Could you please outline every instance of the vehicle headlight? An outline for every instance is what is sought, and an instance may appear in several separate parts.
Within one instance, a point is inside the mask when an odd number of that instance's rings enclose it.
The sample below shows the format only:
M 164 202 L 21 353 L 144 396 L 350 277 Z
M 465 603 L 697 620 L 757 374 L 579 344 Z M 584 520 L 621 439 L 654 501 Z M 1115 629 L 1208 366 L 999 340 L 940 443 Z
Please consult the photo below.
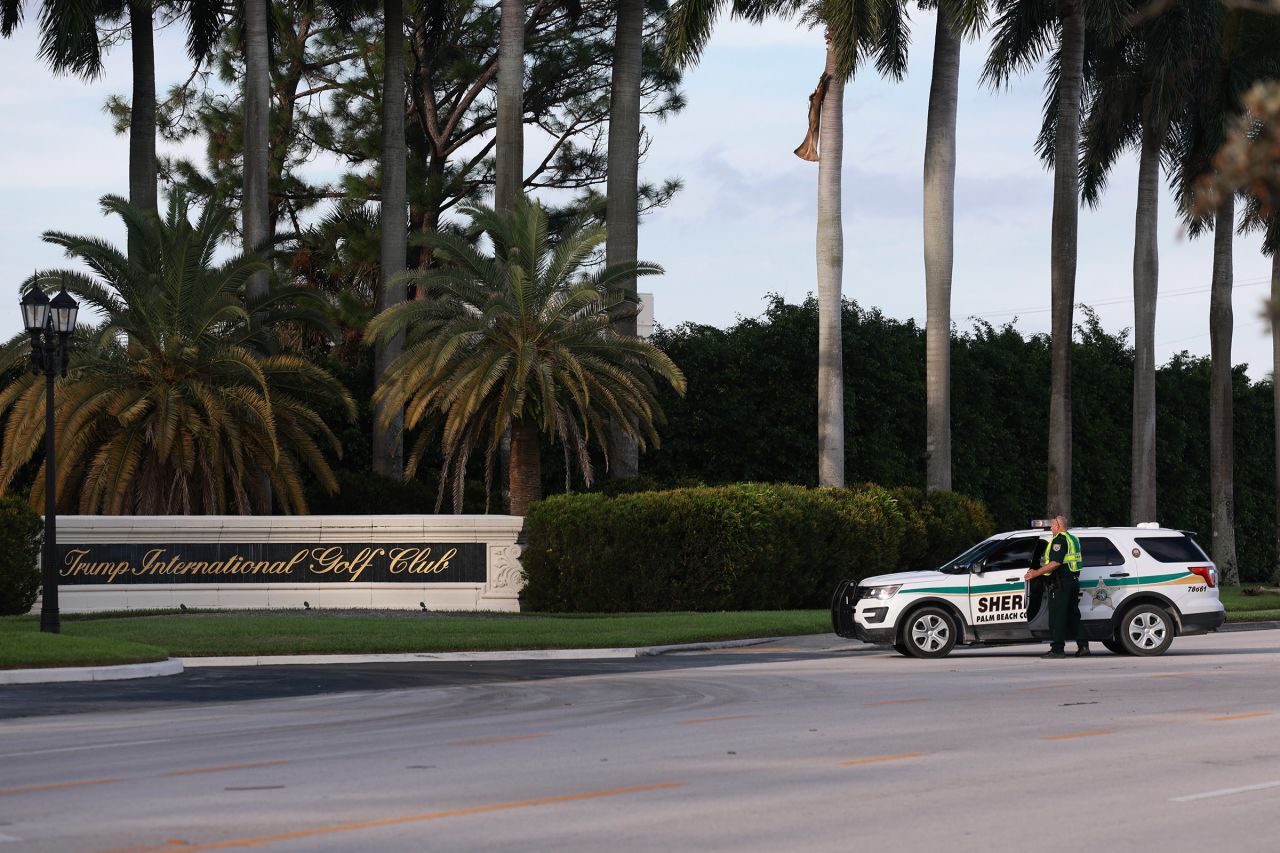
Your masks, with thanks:
M 896 594 L 901 587 L 900 583 L 899 585 L 878 586 L 868 588 L 865 598 L 881 600 L 887 600 Z

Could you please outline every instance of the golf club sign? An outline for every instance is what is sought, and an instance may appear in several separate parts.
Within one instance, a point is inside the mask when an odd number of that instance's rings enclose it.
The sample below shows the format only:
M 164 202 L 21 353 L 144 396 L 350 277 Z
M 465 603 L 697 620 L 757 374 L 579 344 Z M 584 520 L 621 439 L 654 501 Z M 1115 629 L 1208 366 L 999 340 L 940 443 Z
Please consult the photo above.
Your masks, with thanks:
M 334 582 L 414 583 L 484 583 L 486 579 L 485 545 L 477 543 L 343 544 L 201 542 L 163 545 L 126 543 L 60 544 L 59 584 L 229 584 Z

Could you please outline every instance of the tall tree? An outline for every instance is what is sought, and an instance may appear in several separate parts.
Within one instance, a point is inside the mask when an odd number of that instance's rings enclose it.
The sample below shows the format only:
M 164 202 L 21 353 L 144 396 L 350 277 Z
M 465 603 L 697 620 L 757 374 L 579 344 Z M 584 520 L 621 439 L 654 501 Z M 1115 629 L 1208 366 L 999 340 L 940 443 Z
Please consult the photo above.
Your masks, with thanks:
M 158 215 L 156 134 L 157 135 L 153 0 L 88 0 L 79 3 L 68 0 L 49 0 L 41 5 L 39 24 L 41 35 L 40 55 L 57 73 L 72 73 L 90 80 L 101 75 L 103 46 L 98 23 L 128 19 L 131 52 L 132 96 L 129 105 L 129 203 Z M 170 15 L 183 18 L 187 28 L 187 53 L 197 65 L 208 60 L 222 27 L 223 8 L 219 0 L 195 0 L 177 7 L 165 7 Z M 23 19 L 22 0 L 4 0 L 0 10 L 0 36 L 9 37 Z M 129 256 L 136 257 L 140 250 L 131 234 Z
M 1102 0 L 1000 0 L 998 21 L 982 78 L 996 86 L 1005 84 L 1016 73 L 1031 69 L 1048 53 L 1052 53 L 1046 109 L 1052 115 L 1053 133 L 1047 142 L 1041 137 L 1040 155 L 1053 165 L 1054 183 L 1050 257 L 1051 306 L 1051 361 L 1048 418 L 1048 464 L 1046 508 L 1050 515 L 1070 516 L 1072 459 L 1072 369 L 1071 360 L 1080 196 L 1078 167 L 1087 36 L 1112 39 L 1123 24 L 1123 10 Z
M 1280 17 L 1232 8 L 1226 11 L 1214 69 L 1197 88 L 1172 132 L 1180 203 L 1193 237 L 1213 228 L 1214 249 L 1209 321 L 1211 342 L 1210 409 L 1210 503 L 1213 532 L 1212 556 L 1227 584 L 1240 583 L 1234 524 L 1233 401 L 1231 360 L 1233 263 L 1232 252 L 1236 221 L 1236 185 L 1218 186 L 1225 164 L 1218 154 L 1229 141 L 1230 130 L 1241 122 L 1242 95 L 1260 79 L 1280 75 Z
M 520 192 L 523 173 L 523 114 L 526 7 L 524 0 L 500 0 L 501 14 L 499 48 L 497 57 L 495 179 L 495 209 L 507 211 L 512 209 Z
M 717 15 L 727 6 L 732 15 L 759 22 L 771 16 L 798 17 L 804 25 L 824 30 L 826 47 L 823 73 L 810 100 L 808 135 L 795 154 L 819 164 L 817 214 L 816 257 L 819 313 L 818 418 L 818 483 L 825 486 L 845 485 L 844 396 L 841 314 L 843 282 L 843 238 L 841 204 L 844 87 L 864 59 L 873 55 L 879 73 L 898 80 L 905 73 L 907 52 L 906 12 L 902 0 L 861 0 L 851 3 L 828 0 L 680 0 L 672 7 L 668 53 L 669 62 L 679 65 L 695 62 L 708 41 Z
M 617 0 L 617 20 L 611 80 L 606 215 L 608 231 L 606 246 L 606 265 L 633 264 L 638 260 L 638 238 L 641 89 L 643 65 L 645 0 Z M 638 475 L 638 445 L 628 437 L 623 426 L 612 426 L 610 434 L 613 447 L 609 474 L 616 478 L 629 478 Z M 618 321 L 618 330 L 622 335 L 636 336 L 636 313 L 628 311 Z M 639 304 L 635 280 L 620 282 L 627 302 Z
M 986 21 L 988 0 L 936 0 L 937 15 L 924 156 L 923 239 L 926 292 L 926 359 L 927 381 L 926 484 L 928 491 L 948 491 L 952 490 L 950 378 L 951 334 L 951 298 L 954 252 L 954 198 L 956 163 L 956 138 L 961 39 L 966 34 L 976 33 Z
M 1167 9 L 1156 9 L 1161 0 L 1151 0 L 1136 12 L 1137 25 L 1114 44 L 1095 54 L 1091 64 L 1081 159 L 1082 191 L 1086 203 L 1097 206 L 1114 163 L 1126 149 L 1137 149 L 1139 164 L 1133 267 L 1135 367 L 1133 381 L 1130 514 L 1133 523 L 1157 520 L 1155 356 L 1154 334 L 1158 288 L 1158 206 L 1162 160 L 1167 151 L 1170 128 L 1202 81 L 1212 75 L 1221 36 L 1222 6 L 1217 0 L 1187 0 Z
M 407 288 L 398 276 L 406 268 L 408 215 L 407 188 L 407 151 L 405 137 L 405 45 L 403 0 L 384 0 L 383 9 L 384 53 L 382 99 L 382 154 L 380 166 L 382 189 L 381 207 L 380 280 L 377 309 L 384 311 L 404 301 Z M 376 406 L 373 427 L 373 465 L 376 472 L 390 478 L 402 479 L 404 475 L 403 454 L 403 409 L 386 409 L 392 403 L 388 401 Z M 380 383 L 388 368 L 402 353 L 404 341 L 403 333 L 378 342 L 375 351 L 375 382 Z

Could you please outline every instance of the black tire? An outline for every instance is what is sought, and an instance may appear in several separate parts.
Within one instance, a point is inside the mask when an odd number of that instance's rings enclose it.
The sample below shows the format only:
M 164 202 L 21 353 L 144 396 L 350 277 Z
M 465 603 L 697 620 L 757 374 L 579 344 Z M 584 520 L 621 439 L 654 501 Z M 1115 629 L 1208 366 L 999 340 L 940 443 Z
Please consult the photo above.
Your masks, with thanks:
M 894 641 L 893 647 L 899 654 L 910 657 L 913 656 L 910 650 L 906 644 L 900 640 Z
M 1140 604 L 1124 612 L 1118 630 L 1119 640 L 1128 654 L 1143 656 L 1155 656 L 1163 654 L 1169 647 L 1175 635 L 1176 624 L 1169 611 L 1152 604 Z
M 1119 640 L 1111 639 L 1101 641 L 1104 647 L 1114 654 L 1121 655 L 1127 655 L 1131 653 L 1128 650 Z
M 928 606 L 912 612 L 904 624 L 900 636 L 900 642 L 911 656 L 928 659 L 945 657 L 954 647 L 958 639 L 958 629 L 954 617 L 944 609 Z

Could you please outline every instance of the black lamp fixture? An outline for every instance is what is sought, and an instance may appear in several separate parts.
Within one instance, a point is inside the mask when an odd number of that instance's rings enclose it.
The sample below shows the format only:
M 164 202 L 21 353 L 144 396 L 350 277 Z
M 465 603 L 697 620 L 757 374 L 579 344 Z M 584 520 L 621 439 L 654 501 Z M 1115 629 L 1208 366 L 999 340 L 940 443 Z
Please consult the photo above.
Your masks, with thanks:
M 31 338 L 33 372 L 46 376 L 45 532 L 42 559 L 42 581 L 40 630 L 57 634 L 60 629 L 58 601 L 58 578 L 56 532 L 54 389 L 57 375 L 66 376 L 69 338 L 75 328 L 79 304 L 65 289 L 65 278 L 62 288 L 52 300 L 39 288 L 39 275 L 33 277 L 33 285 L 20 301 L 24 325 Z

